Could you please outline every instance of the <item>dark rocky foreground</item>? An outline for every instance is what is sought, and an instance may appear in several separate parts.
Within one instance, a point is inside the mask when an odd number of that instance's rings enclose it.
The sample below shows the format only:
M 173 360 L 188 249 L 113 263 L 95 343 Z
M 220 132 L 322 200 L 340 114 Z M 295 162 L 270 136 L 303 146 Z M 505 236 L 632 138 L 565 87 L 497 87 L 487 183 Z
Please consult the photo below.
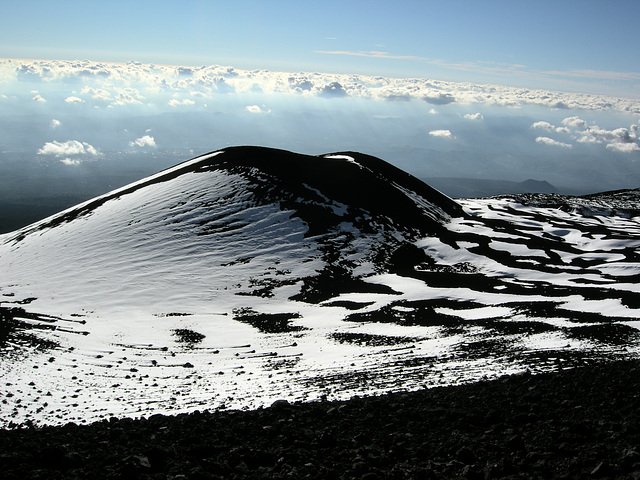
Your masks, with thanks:
M 115 419 L 84 426 L 69 424 L 62 427 L 28 428 L 0 431 L 0 476 L 6 480 L 34 478 L 49 479 L 101 478 L 164 479 L 308 478 L 491 479 L 503 478 L 640 479 L 640 360 L 593 364 L 550 374 L 512 376 L 494 381 L 346 401 L 294 404 L 279 400 L 272 407 L 253 411 L 198 412 L 170 417 L 157 415 L 143 420 Z

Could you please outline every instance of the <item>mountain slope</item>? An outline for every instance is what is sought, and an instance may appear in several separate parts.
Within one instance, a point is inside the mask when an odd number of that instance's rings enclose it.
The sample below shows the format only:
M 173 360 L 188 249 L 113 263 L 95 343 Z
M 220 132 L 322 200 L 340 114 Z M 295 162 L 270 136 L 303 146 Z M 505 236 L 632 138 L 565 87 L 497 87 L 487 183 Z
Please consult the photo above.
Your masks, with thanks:
M 4 269 L 5 279 L 31 277 L 20 281 L 24 298 L 41 297 L 37 290 L 47 284 L 44 291 L 58 298 L 72 298 L 73 309 L 80 305 L 84 297 L 91 298 L 84 308 L 93 308 L 94 302 L 116 304 L 124 297 L 126 309 L 136 302 L 126 293 L 136 289 L 138 301 L 144 304 L 161 300 L 188 308 L 189 304 L 177 295 L 196 296 L 200 294 L 193 287 L 193 279 L 200 280 L 203 291 L 230 289 L 229 278 L 233 278 L 247 294 L 252 293 L 250 283 L 290 284 L 313 275 L 327 265 L 344 270 L 351 277 L 354 270 L 370 272 L 383 266 L 389 251 L 419 236 L 442 229 L 442 224 L 450 215 L 463 214 L 459 205 L 405 173 L 373 157 L 338 155 L 313 157 L 264 148 L 237 147 L 203 156 L 83 204 L 4 237 L 11 259 Z M 39 285 L 33 292 L 25 285 Z
M 352 395 L 462 382 L 527 369 L 547 370 L 588 357 L 630 356 L 637 351 L 640 302 L 638 263 L 640 225 L 631 208 L 622 216 L 613 210 L 582 210 L 539 203 L 556 197 L 514 197 L 456 202 L 382 160 L 350 151 L 314 157 L 259 147 L 234 147 L 204 155 L 0 237 L 0 345 L 3 405 L 0 422 L 33 420 L 46 423 L 83 422 L 110 416 L 224 407 L 255 407 L 278 399 L 347 398 Z M 582 198 L 581 206 L 602 205 L 603 199 Z M 632 206 L 638 199 L 630 192 L 625 199 Z

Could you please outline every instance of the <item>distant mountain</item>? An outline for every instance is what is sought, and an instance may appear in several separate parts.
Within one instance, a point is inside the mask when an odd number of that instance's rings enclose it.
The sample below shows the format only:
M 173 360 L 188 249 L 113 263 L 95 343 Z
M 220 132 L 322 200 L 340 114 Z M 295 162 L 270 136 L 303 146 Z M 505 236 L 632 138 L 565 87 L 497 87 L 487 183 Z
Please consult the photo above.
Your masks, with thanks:
M 542 181 L 538 180 L 529 179 L 514 186 L 515 193 L 545 193 L 547 194 L 558 193 L 557 188 L 546 181 Z
M 559 189 L 552 185 L 546 181 L 535 180 L 531 179 L 521 182 L 515 182 L 502 180 L 480 179 L 448 177 L 431 177 L 423 180 L 427 183 L 453 198 L 481 198 L 506 194 L 533 193 L 560 193 Z
M 554 194 L 525 194 L 457 201 L 380 159 L 352 151 L 313 156 L 259 147 L 233 147 L 205 154 L 0 237 L 0 418 L 0 422 L 79 423 L 112 416 L 143 415 L 209 408 L 253 408 L 283 398 L 298 400 L 337 398 L 469 381 L 527 370 L 544 371 L 596 358 L 628 357 L 639 353 L 640 281 L 638 250 L 640 246 L 639 191 L 612 192 L 590 197 L 570 197 Z

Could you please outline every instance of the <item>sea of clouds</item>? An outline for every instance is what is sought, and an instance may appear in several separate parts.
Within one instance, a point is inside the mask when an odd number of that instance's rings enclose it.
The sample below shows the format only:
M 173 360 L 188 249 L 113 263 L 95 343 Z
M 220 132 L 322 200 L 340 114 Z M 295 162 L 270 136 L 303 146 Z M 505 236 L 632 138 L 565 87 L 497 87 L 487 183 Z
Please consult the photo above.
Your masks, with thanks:
M 20 60 L 0 59 L 0 75 L 3 82 L 9 81 L 78 83 L 82 86 L 63 100 L 68 103 L 82 103 L 88 101 L 106 106 L 120 106 L 128 104 L 146 104 L 161 101 L 172 107 L 201 104 L 216 94 L 243 93 L 279 93 L 306 96 L 344 96 L 383 100 L 421 100 L 434 105 L 457 104 L 482 104 L 512 106 L 531 104 L 563 109 L 614 110 L 640 114 L 640 99 L 619 98 L 596 95 L 467 83 L 441 81 L 428 79 L 317 73 L 293 73 L 262 70 L 244 70 L 218 65 L 194 67 L 144 64 L 137 62 L 119 64 L 85 61 Z M 37 101 L 48 101 L 38 93 L 32 98 Z

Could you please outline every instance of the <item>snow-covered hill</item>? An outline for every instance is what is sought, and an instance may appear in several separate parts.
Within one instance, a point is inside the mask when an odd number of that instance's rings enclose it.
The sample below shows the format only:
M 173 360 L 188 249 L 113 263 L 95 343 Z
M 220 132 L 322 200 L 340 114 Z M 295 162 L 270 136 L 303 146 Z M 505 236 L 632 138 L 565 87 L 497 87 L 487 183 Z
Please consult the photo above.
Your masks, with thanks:
M 640 250 L 637 192 L 627 192 L 625 210 L 603 209 L 603 198 L 583 198 L 552 205 L 540 203 L 558 196 L 514 197 L 456 202 L 380 159 L 352 152 L 313 156 L 257 147 L 234 147 L 204 155 L 12 233 L 0 236 L 0 373 L 0 422 L 80 423 L 114 415 L 142 415 L 221 407 L 257 407 L 279 398 L 314 400 L 462 382 L 530 369 L 543 370 L 589 358 L 637 354 L 640 302 L 638 258 Z

